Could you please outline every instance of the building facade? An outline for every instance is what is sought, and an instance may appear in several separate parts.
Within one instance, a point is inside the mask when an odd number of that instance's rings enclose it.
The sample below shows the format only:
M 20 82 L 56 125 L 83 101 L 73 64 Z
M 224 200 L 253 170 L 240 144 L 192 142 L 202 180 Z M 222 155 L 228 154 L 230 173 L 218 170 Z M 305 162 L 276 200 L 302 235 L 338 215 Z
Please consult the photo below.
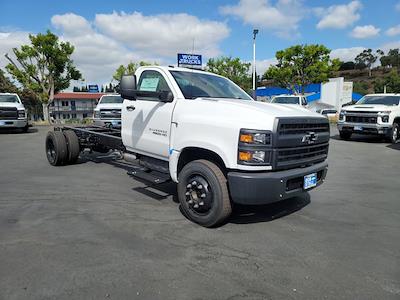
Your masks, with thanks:
M 64 93 L 59 93 L 54 96 L 54 101 L 50 105 L 49 109 L 51 117 L 56 121 L 61 123 L 71 119 L 78 120 L 83 120 L 87 118 L 92 118 L 93 116 L 94 109 L 103 93 L 89 93 L 67 92 L 62 92 Z

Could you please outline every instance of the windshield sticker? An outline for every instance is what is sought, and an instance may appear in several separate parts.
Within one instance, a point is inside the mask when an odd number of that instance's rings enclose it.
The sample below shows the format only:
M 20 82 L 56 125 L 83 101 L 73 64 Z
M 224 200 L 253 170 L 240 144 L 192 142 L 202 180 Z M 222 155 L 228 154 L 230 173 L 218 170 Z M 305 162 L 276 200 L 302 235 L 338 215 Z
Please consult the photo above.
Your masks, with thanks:
M 157 89 L 159 81 L 159 78 L 143 78 L 140 86 L 140 90 L 143 91 L 148 91 L 155 92 Z

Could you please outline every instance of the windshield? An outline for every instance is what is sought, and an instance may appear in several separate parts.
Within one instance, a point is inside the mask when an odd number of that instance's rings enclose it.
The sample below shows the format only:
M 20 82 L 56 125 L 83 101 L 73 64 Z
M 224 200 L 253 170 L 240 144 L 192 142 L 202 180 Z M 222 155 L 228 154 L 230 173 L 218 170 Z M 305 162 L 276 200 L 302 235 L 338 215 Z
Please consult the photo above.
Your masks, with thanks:
M 118 103 L 123 103 L 123 99 L 121 97 L 117 95 L 112 95 L 114 96 L 103 96 L 101 99 L 100 103 L 102 104 L 115 103 L 120 104 Z
M 398 105 L 399 105 L 400 100 L 400 96 L 392 96 L 378 95 L 376 96 L 365 96 L 356 103 L 359 104 L 381 104 L 389 106 Z
M 194 99 L 199 97 L 208 98 L 230 98 L 246 100 L 253 100 L 249 95 L 240 88 L 225 78 L 204 73 L 193 72 L 187 71 L 171 71 L 172 76 L 173 76 L 186 99 Z
M 15 103 L 19 103 L 18 97 L 14 95 L 0 95 L 0 102 Z
M 299 100 L 298 97 L 275 97 L 272 101 L 272 103 L 287 104 L 299 104 Z

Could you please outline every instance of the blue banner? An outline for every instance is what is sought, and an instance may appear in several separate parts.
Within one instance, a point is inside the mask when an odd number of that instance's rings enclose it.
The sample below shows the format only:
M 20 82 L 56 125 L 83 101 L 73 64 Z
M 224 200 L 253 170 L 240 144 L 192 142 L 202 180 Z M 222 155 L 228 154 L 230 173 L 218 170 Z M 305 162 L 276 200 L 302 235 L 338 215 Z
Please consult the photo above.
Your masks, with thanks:
M 202 66 L 202 56 L 197 54 L 184 54 L 178 53 L 177 56 L 178 63 L 178 67 L 201 68 Z

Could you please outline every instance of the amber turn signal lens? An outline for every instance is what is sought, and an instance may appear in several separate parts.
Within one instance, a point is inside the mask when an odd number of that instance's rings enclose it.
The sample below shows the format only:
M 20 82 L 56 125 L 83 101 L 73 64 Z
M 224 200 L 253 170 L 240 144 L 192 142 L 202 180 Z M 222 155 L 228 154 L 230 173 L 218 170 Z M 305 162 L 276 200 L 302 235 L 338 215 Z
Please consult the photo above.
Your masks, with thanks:
M 241 134 L 240 137 L 240 142 L 247 143 L 252 143 L 253 141 L 253 136 L 249 134 Z
M 241 152 L 240 150 L 239 155 L 239 160 L 244 161 L 250 161 L 252 158 L 252 154 L 249 152 Z

